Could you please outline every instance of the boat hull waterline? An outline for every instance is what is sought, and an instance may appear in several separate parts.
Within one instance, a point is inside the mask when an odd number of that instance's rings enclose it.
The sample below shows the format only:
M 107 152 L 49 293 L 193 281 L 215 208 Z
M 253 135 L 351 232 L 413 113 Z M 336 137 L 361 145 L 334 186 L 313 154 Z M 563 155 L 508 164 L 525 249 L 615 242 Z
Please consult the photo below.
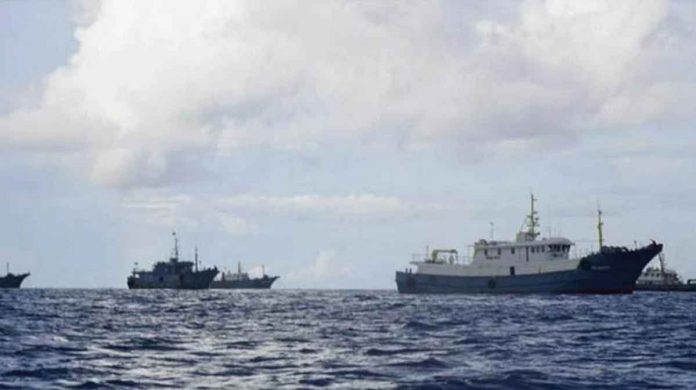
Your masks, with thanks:
M 672 285 L 646 285 L 636 284 L 635 291 L 643 291 L 666 292 L 696 292 L 696 283 L 692 283 L 688 284 L 684 284 Z
M 503 276 L 460 276 L 414 273 L 398 271 L 396 275 L 396 282 L 399 293 L 412 294 L 482 293 L 497 294 L 543 293 L 596 294 L 631 294 L 634 290 L 636 281 L 643 269 L 662 249 L 662 244 L 653 243 L 647 246 L 633 250 L 624 249 L 604 250 L 582 258 L 577 268 L 572 270 L 534 274 L 527 274 Z
M 128 277 L 127 284 L 129 289 L 208 289 L 218 272 L 216 269 L 206 269 L 208 270 L 197 271 L 176 275 L 154 275 L 151 277 Z
M 272 284 L 280 277 L 277 276 L 268 277 L 256 278 L 244 280 L 215 280 L 211 283 L 210 288 L 213 289 L 270 289 Z

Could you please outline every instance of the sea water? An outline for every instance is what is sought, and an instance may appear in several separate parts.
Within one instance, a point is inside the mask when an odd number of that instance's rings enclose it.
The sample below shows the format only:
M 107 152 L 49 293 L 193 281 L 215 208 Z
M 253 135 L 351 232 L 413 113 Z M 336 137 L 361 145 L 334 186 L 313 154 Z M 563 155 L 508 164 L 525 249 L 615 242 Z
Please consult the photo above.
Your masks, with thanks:
M 436 295 L 426 296 L 400 295 L 393 291 L 266 290 L 262 291 L 211 290 L 207 291 L 23 289 L 0 291 L 0 388 L 269 388 L 481 388 L 485 389 L 566 388 L 696 388 L 696 294 L 638 292 L 632 295 L 604 296 L 580 295 Z

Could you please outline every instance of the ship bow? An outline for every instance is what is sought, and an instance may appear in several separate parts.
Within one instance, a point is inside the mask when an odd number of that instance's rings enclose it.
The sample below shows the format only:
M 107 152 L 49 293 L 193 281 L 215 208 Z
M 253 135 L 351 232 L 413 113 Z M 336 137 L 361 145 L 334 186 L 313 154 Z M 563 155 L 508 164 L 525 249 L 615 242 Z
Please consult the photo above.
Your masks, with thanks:
M 17 275 L 9 273 L 4 277 L 0 277 L 0 288 L 19 288 L 24 280 L 30 275 L 29 273 L 21 274 Z
M 581 260 L 578 267 L 581 275 L 579 290 L 583 293 L 632 293 L 635 288 L 635 284 L 645 266 L 657 255 L 662 251 L 663 245 L 652 241 L 650 245 L 635 249 L 628 249 L 624 247 L 603 247 L 601 251 Z

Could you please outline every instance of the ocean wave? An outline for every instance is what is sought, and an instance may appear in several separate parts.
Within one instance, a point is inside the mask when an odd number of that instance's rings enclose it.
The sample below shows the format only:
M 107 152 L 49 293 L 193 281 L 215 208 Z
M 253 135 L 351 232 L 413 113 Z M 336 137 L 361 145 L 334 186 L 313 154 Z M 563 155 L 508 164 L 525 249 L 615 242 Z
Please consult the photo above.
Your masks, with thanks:
M 696 303 L 696 294 L 636 294 L 618 297 L 570 296 L 406 296 L 390 291 L 212 291 L 36 290 L 0 293 L 0 388 L 212 388 L 435 388 L 541 389 L 630 388 L 696 388 L 696 313 L 691 309 Z

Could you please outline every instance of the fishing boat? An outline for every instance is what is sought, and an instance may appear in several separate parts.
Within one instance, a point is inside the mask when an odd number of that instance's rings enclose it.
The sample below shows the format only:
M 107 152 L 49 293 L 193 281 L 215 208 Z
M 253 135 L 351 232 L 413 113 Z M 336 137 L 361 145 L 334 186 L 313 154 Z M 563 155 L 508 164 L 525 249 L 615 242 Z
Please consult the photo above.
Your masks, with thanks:
M 280 277 L 278 276 L 270 276 L 265 273 L 265 267 L 262 266 L 262 276 L 258 278 L 251 278 L 248 273 L 242 271 L 241 262 L 238 262 L 237 272 L 233 273 L 229 271 L 221 273 L 220 279 L 213 280 L 210 287 L 214 289 L 270 289 L 272 284 Z
M 664 253 L 660 253 L 658 257 L 659 261 L 659 266 L 651 267 L 647 267 L 641 274 L 636 283 L 635 290 L 642 291 L 666 291 L 689 292 L 696 292 L 696 279 L 690 279 L 685 282 L 676 271 L 667 268 Z
M 127 279 L 127 285 L 129 289 L 207 289 L 218 272 L 217 268 L 213 268 L 199 269 L 198 251 L 196 247 L 194 262 L 188 261 L 181 261 L 179 257 L 178 239 L 176 233 L 172 233 L 174 240 L 174 247 L 171 255 L 168 261 L 157 262 L 151 271 L 137 269 L 137 263 L 132 273 Z
M 634 291 L 637 280 L 646 264 L 662 251 L 662 245 L 653 241 L 648 245 L 634 249 L 604 245 L 602 213 L 599 209 L 597 227 L 599 239 L 599 245 L 596 251 L 583 256 L 571 256 L 571 248 L 576 244 L 565 237 L 539 238 L 539 218 L 535 206 L 536 198 L 531 194 L 531 211 L 513 241 L 479 240 L 473 244 L 473 258 L 462 257 L 456 249 L 437 249 L 416 258 L 410 263 L 416 267 L 395 272 L 398 292 L 408 294 L 453 293 L 572 293 L 607 294 L 626 294 Z
M 22 283 L 31 273 L 15 274 L 11 273 L 9 267 L 9 263 L 7 263 L 6 268 L 6 276 L 0 276 L 0 288 L 20 288 Z

